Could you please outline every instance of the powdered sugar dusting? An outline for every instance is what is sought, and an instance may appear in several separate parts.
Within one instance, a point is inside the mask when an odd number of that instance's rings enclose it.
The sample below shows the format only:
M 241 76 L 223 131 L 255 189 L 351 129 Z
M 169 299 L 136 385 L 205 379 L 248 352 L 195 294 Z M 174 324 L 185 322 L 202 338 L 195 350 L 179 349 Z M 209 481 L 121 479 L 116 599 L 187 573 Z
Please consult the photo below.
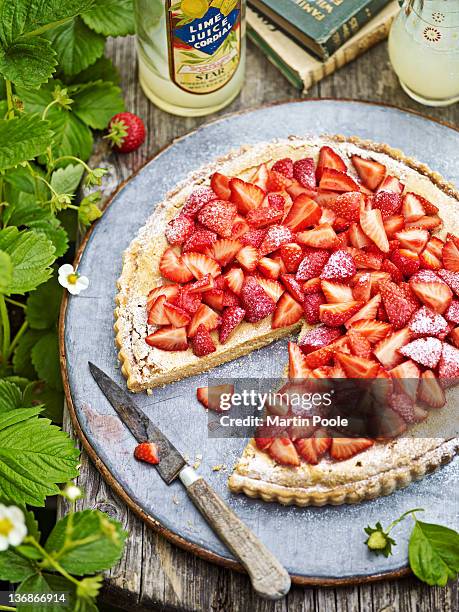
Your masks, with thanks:
M 399 349 L 399 352 L 405 356 L 411 358 L 418 363 L 432 369 L 438 365 L 442 351 L 442 343 L 438 338 L 430 337 L 418 339 Z

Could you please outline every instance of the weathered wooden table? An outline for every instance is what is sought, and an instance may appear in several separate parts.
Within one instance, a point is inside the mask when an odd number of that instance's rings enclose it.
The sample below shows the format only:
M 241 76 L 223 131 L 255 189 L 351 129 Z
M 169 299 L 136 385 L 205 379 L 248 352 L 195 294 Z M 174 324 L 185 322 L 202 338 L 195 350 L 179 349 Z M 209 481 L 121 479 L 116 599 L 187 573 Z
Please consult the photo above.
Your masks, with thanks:
M 458 584 L 452 584 L 445 588 L 430 588 L 411 577 L 399 581 L 338 588 L 293 588 L 285 600 L 275 603 L 263 601 L 253 594 L 246 576 L 210 564 L 174 546 L 148 528 L 115 496 L 83 452 L 81 462 L 81 474 L 77 482 L 86 490 L 86 498 L 78 504 L 79 508 L 96 507 L 119 519 L 130 534 L 122 561 L 107 575 L 103 596 L 103 602 L 131 611 L 162 610 L 258 612 L 305 611 L 311 612 L 358 611 L 386 612 L 413 611 L 453 612 L 459 609 Z M 119 181 L 124 180 L 160 149 L 171 141 L 213 118 L 187 119 L 170 116 L 156 109 L 143 94 L 137 80 L 135 50 L 133 38 L 108 42 L 108 53 L 120 70 L 127 108 L 143 117 L 148 130 L 147 141 L 138 151 L 127 156 L 111 156 Z M 427 109 L 411 101 L 402 91 L 389 63 L 386 44 L 382 43 L 351 64 L 313 88 L 308 94 L 312 97 L 353 98 L 393 104 L 412 109 L 459 126 L 459 104 L 445 109 Z M 226 112 L 230 112 L 299 97 L 297 92 L 253 45 L 249 43 L 247 79 L 241 95 Z M 65 429 L 72 433 L 70 419 L 65 415 Z

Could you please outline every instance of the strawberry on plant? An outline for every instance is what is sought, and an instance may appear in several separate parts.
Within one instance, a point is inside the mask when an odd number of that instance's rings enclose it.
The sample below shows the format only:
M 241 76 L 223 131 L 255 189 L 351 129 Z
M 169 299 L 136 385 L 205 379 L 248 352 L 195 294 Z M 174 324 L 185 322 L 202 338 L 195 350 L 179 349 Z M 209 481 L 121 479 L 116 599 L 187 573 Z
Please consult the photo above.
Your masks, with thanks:
M 141 118 L 134 114 L 129 112 L 124 112 L 114 115 L 109 123 L 108 128 L 109 132 L 106 137 L 110 142 L 116 151 L 122 153 L 126 153 L 131 152 L 139 148 L 144 141 L 146 136 L 145 126 Z

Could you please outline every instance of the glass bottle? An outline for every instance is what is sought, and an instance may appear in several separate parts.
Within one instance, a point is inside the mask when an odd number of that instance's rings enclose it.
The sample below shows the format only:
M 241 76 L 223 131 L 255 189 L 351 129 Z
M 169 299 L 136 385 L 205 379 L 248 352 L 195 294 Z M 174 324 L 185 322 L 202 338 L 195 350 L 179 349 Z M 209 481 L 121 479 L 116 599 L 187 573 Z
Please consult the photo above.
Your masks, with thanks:
M 139 66 L 139 80 L 146 95 L 160 108 L 170 113 L 182 116 L 201 116 L 215 112 L 231 103 L 239 93 L 243 84 L 245 69 L 245 0 L 135 0 L 135 9 Z
M 402 9 L 394 21 L 389 37 L 389 54 L 392 65 L 399 78 L 402 87 L 409 96 L 423 104 L 433 106 L 445 106 L 459 101 L 459 0 L 406 0 L 402 3 Z

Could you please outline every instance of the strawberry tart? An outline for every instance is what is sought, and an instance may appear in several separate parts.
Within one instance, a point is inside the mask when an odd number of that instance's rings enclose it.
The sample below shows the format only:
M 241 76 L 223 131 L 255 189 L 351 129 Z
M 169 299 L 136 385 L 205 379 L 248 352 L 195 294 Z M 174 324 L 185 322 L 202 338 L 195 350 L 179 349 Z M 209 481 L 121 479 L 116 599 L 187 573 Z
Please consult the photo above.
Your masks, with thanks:
M 387 437 L 345 437 L 334 429 L 303 432 L 288 427 L 278 435 L 258 437 L 249 443 L 228 482 L 232 491 L 286 504 L 311 505 L 354 503 L 392 492 L 452 459 L 458 448 L 457 437 L 438 437 L 434 432 L 447 431 L 447 422 L 455 422 L 455 401 L 448 401 L 459 373 L 459 193 L 438 174 L 390 147 L 354 138 L 332 137 L 291 139 L 244 148 L 194 173 L 159 205 L 125 253 L 117 300 L 115 329 L 120 361 L 129 388 L 136 393 L 199 373 L 300 331 L 299 340 L 290 342 L 286 360 L 290 379 L 385 379 L 391 388 L 385 413 L 394 434 Z M 207 389 L 198 389 L 198 397 L 207 405 Z

